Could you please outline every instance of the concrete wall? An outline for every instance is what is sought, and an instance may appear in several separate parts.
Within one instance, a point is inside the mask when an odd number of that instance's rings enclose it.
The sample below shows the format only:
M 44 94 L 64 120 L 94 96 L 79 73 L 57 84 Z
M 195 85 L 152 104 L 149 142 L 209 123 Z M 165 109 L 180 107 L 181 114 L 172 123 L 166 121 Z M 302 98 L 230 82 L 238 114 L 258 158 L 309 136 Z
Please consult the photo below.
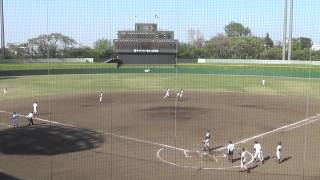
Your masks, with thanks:
M 56 63 L 60 62 L 67 63 L 86 62 L 93 63 L 94 59 L 95 58 L 53 58 L 45 59 L 47 58 L 41 59 L 41 58 L 39 59 L 8 59 L 0 60 L 0 63 Z
M 305 61 L 293 60 L 289 61 L 285 60 L 258 60 L 234 59 L 200 59 L 199 57 L 198 62 L 199 63 L 208 64 L 212 63 L 213 64 L 215 63 L 220 64 L 218 63 L 225 64 L 277 64 L 281 65 L 292 64 L 311 65 L 320 65 L 320 61 Z

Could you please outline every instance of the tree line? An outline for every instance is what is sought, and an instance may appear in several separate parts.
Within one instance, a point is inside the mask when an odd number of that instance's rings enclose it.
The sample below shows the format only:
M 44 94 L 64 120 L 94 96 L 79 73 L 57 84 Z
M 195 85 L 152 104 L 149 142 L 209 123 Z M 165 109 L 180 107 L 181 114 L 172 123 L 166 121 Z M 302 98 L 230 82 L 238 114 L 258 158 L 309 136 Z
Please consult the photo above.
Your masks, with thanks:
M 246 27 L 240 23 L 235 22 L 231 22 L 224 27 L 225 32 L 217 34 L 208 40 L 204 40 L 203 36 L 200 31 L 189 30 L 189 39 L 187 43 L 181 42 L 179 44 L 178 58 L 191 59 L 201 58 L 244 59 L 282 59 L 282 46 L 281 42 L 276 42 L 271 39 L 268 33 L 263 38 L 253 35 L 249 27 Z M 112 56 L 112 40 L 106 39 L 99 39 L 95 42 L 93 47 L 85 46 L 80 45 L 77 41 L 70 37 L 59 33 L 53 33 L 49 34 L 44 34 L 27 40 L 27 42 L 16 44 L 8 44 L 7 53 L 7 58 L 67 58 L 88 57 L 92 57 L 96 59 L 104 59 Z M 292 38 L 292 60 L 309 60 L 311 55 L 313 60 L 320 60 L 320 51 L 310 51 L 310 49 L 313 44 L 312 40 L 307 37 Z
M 112 56 L 112 44 L 111 40 L 107 39 L 99 39 L 95 42 L 93 47 L 85 46 L 80 45 L 77 41 L 70 37 L 59 33 L 52 33 L 50 34 L 45 34 L 26 40 L 28 41 L 23 43 L 17 44 L 8 44 L 7 53 L 7 58 L 68 58 L 73 58 L 90 57 L 98 59 L 101 58 L 106 58 Z
M 193 59 L 197 58 L 240 59 L 282 59 L 282 42 L 274 42 L 270 37 L 268 33 L 263 38 L 255 36 L 251 32 L 250 28 L 244 26 L 240 23 L 235 22 L 231 22 L 224 27 L 225 32 L 218 34 L 206 41 L 203 38 L 199 33 L 194 33 L 194 30 L 190 32 L 192 38 L 189 39 L 187 43 L 180 43 L 178 55 L 179 58 L 187 58 Z M 320 60 L 320 51 L 310 51 L 311 46 L 312 48 L 313 43 L 311 39 L 307 37 L 292 38 L 292 60 L 309 60 L 311 55 L 312 60 Z

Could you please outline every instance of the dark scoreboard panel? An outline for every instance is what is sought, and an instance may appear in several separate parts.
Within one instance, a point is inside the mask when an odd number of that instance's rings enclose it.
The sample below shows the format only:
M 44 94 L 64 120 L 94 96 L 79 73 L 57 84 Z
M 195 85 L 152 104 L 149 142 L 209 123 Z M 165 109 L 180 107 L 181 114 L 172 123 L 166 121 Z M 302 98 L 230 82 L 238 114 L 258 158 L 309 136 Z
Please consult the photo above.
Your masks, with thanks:
M 177 50 L 177 41 L 175 40 L 158 40 L 160 41 L 154 40 L 114 40 L 113 45 L 115 53 L 116 52 L 155 52 L 162 53 L 160 52 L 167 53 L 175 53 Z M 146 51 L 148 50 L 155 50 L 153 51 Z

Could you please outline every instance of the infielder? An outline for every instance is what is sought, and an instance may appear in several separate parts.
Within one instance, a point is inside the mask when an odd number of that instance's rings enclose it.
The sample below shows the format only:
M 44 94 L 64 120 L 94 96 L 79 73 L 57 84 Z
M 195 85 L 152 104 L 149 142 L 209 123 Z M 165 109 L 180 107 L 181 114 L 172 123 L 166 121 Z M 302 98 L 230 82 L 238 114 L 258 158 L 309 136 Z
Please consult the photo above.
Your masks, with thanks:
M 164 99 L 170 96 L 170 89 L 168 87 L 165 94 L 166 95 L 162 98 Z
M 180 101 L 182 97 L 184 91 L 182 90 L 184 89 L 182 89 L 178 91 L 177 96 L 177 100 Z
M 12 116 L 13 127 L 16 128 L 18 128 L 18 116 L 16 112 L 14 112 Z
M 210 137 L 210 133 L 208 129 L 207 128 L 205 135 L 205 139 L 204 137 L 203 143 L 204 151 L 209 151 L 210 149 L 210 143 L 209 145 Z
M 255 141 L 254 148 L 254 160 L 256 161 L 258 160 L 262 162 L 262 164 L 264 163 L 264 159 L 262 153 L 262 149 L 260 143 L 257 141 Z
M 31 127 L 29 126 L 34 125 L 33 121 L 34 115 L 33 117 L 33 112 L 30 112 L 27 116 L 28 122 L 29 122 L 28 126 Z
M 242 150 L 240 162 L 240 171 L 243 172 L 247 171 L 248 169 L 246 165 L 246 151 L 244 147 Z
M 99 102 L 102 103 L 103 97 L 103 92 L 100 92 L 99 98 Z
M 37 114 L 37 110 L 38 102 L 37 101 L 33 103 L 33 113 L 36 114 Z
M 280 141 L 276 149 L 276 156 L 279 164 L 280 162 L 281 164 L 282 158 L 282 144 Z
M 233 141 L 229 141 L 229 143 L 227 147 L 227 152 L 228 160 L 232 162 L 233 164 L 233 156 L 235 149 L 235 145 L 231 142 Z

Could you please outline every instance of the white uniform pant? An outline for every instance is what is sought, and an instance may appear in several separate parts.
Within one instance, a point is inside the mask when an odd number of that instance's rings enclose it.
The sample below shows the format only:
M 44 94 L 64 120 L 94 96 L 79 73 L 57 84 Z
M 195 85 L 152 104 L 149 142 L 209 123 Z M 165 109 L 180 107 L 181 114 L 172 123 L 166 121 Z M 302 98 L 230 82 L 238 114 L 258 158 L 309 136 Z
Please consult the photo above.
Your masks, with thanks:
M 18 124 L 17 119 L 13 119 L 12 122 L 13 120 L 13 127 L 16 127 L 14 128 L 18 127 Z
M 280 160 L 281 160 L 281 152 L 279 151 L 277 151 L 276 154 L 277 159 Z
M 263 158 L 262 151 L 256 151 L 254 154 L 254 159 L 256 160 L 260 159 L 258 160 L 263 161 Z

